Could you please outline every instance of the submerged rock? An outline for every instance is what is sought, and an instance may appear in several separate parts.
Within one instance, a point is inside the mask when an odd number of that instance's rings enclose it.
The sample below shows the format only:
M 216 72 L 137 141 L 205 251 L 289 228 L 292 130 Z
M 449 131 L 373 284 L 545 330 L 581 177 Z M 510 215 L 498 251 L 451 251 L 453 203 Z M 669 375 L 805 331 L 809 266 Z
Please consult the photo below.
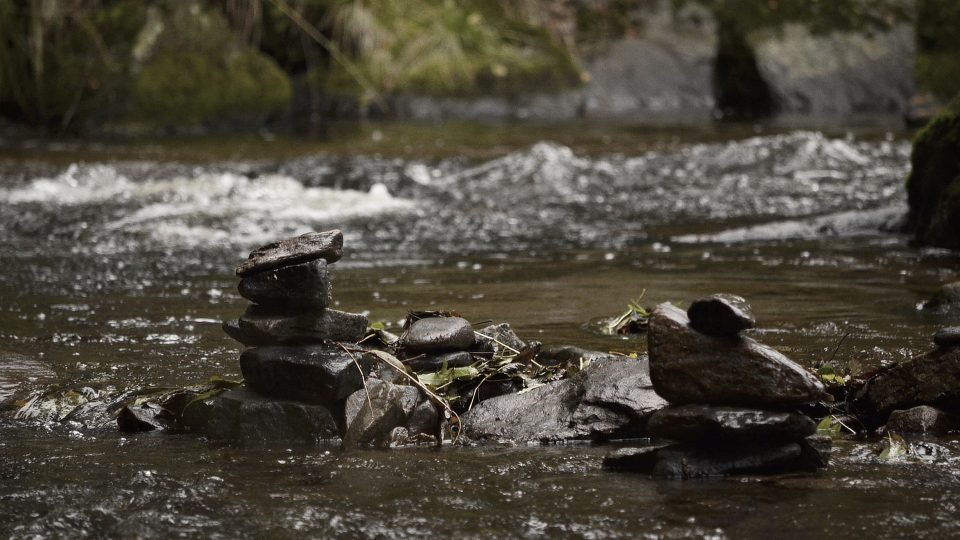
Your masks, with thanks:
M 725 442 L 738 444 L 784 442 L 796 441 L 816 433 L 816 424 L 808 416 L 795 412 L 780 412 L 732 407 L 718 407 L 703 405 L 683 405 L 664 409 L 653 414 L 648 422 L 648 434 L 653 437 L 663 438 L 685 443 L 712 442 Z
M 695 329 L 706 334 L 719 337 L 735 337 L 743 330 L 755 327 L 756 321 L 749 305 L 744 298 L 735 295 L 725 294 L 716 294 L 693 301 L 687 312 L 691 326 Z
M 472 439 L 512 440 L 518 442 L 551 442 L 582 439 L 603 439 L 618 435 L 640 435 L 650 414 L 666 406 L 666 402 L 653 391 L 646 358 L 634 359 L 611 356 L 593 361 L 575 376 L 534 388 L 524 393 L 513 393 L 488 399 L 477 405 L 463 417 L 466 436 Z
M 751 407 L 784 407 L 801 405 L 828 398 L 823 385 L 815 376 L 777 351 L 746 337 L 736 341 L 716 338 L 700 333 L 691 327 L 686 313 L 667 302 L 657 307 L 651 315 L 648 336 L 651 378 L 658 394 L 674 404 L 707 403 L 718 405 L 741 405 Z
M 889 416 L 886 427 L 887 431 L 894 432 L 899 434 L 910 433 L 915 433 L 937 435 L 943 435 L 958 427 L 958 417 L 934 407 L 923 405 L 904 410 L 895 410 Z
M 245 442 L 296 441 L 313 444 L 319 441 L 336 441 L 339 437 L 339 429 L 331 412 L 325 406 L 261 396 L 245 388 L 238 388 L 208 399 L 192 403 L 181 414 L 181 424 L 188 430 L 215 439 L 231 439 Z
M 242 278 L 238 287 L 240 295 L 256 304 L 284 309 L 309 309 L 318 310 L 326 307 L 330 304 L 331 291 L 326 262 L 321 259 L 315 260 L 249 274 Z
M 299 236 L 278 241 L 258 248 L 250 253 L 249 258 L 236 268 L 236 275 L 242 276 L 317 259 L 322 259 L 331 264 L 342 258 L 343 236 L 340 230 L 335 230 L 307 233 Z
M 306 312 L 291 316 L 252 304 L 234 325 L 225 323 L 224 330 L 230 335 L 245 345 L 254 346 L 291 344 L 314 344 L 331 341 L 342 342 L 357 342 L 365 336 L 368 320 L 365 315 L 326 309 L 315 312 Z
M 856 393 L 853 400 L 854 408 L 864 416 L 880 425 L 884 423 L 891 412 L 898 409 L 906 409 L 919 405 L 933 405 L 955 413 L 960 412 L 960 347 L 946 349 L 940 348 L 904 362 L 890 366 L 869 378 Z
M 475 361 L 471 353 L 466 351 L 456 351 L 446 353 L 422 355 L 409 359 L 403 360 L 403 363 L 410 367 L 413 371 L 418 373 L 439 371 L 445 366 L 449 368 L 462 367 L 472 365 Z
M 247 386 L 262 395 L 284 399 L 292 399 L 331 406 L 345 399 L 354 392 L 363 387 L 363 380 L 370 370 L 370 359 L 360 353 L 350 354 L 337 346 L 267 346 L 245 350 L 240 357 L 241 370 Z
M 960 347 L 960 327 L 945 327 L 936 332 L 933 338 L 935 344 L 942 348 L 947 348 Z
M 681 444 L 668 446 L 621 449 L 606 457 L 602 463 L 605 469 L 649 474 L 654 476 L 685 479 L 746 474 L 775 474 L 793 472 L 809 472 L 825 466 L 829 458 L 829 439 L 811 438 L 806 440 L 776 444 L 720 447 L 711 447 Z
M 960 282 L 954 282 L 943 285 L 933 297 L 923 305 L 923 309 L 929 311 L 935 311 L 944 312 L 960 310 Z
M 156 405 L 145 403 L 138 406 L 124 406 L 119 412 L 117 416 L 117 423 L 118 429 L 122 432 L 143 432 L 166 429 L 172 422 L 168 419 L 163 418 L 164 409 Z
M 472 327 L 468 321 L 460 317 L 429 317 L 414 321 L 401 336 L 400 343 L 403 350 L 418 352 L 429 352 L 467 349 L 473 345 L 475 340 Z

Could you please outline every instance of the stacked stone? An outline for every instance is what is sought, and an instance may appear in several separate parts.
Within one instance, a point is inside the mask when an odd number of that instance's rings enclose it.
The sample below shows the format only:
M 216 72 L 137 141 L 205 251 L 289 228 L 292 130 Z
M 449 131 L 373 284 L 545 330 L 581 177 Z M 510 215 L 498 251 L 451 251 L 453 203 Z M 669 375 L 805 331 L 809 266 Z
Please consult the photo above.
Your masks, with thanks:
M 815 436 L 816 425 L 809 417 L 799 412 L 797 408 L 826 398 L 824 387 L 816 377 L 777 351 L 740 334 L 756 324 L 746 300 L 732 295 L 713 295 L 694 302 L 686 313 L 668 303 L 659 305 L 651 315 L 648 335 L 650 375 L 655 391 L 672 405 L 650 416 L 647 431 L 652 438 L 674 441 L 665 446 L 623 450 L 607 458 L 604 463 L 608 468 L 632 470 L 656 475 L 685 478 L 734 474 L 753 474 L 813 470 L 826 465 L 829 438 Z

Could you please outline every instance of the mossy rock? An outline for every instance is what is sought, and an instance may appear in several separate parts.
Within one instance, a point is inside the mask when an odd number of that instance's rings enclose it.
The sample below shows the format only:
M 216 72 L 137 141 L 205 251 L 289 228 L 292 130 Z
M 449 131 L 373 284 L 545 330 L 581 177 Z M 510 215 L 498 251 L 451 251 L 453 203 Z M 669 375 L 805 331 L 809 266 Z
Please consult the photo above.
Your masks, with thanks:
M 161 127 L 178 129 L 199 126 L 215 126 L 239 123 L 260 123 L 288 109 L 292 91 L 290 78 L 272 59 L 258 51 L 237 42 L 223 17 L 215 12 L 199 12 L 195 5 L 187 5 L 167 16 L 163 32 L 135 78 L 134 85 L 135 116 Z
M 910 211 L 908 225 L 918 241 L 922 243 L 952 249 L 960 249 L 960 98 L 956 98 L 950 106 L 918 134 L 915 140 L 911 157 L 912 170 L 907 182 Z

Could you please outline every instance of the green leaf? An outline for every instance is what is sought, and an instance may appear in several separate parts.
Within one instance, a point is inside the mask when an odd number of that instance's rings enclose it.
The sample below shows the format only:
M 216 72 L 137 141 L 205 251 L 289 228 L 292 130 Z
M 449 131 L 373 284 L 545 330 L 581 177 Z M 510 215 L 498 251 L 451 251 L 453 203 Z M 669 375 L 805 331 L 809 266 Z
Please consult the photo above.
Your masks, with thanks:
M 884 448 L 879 455 L 880 459 L 887 460 L 891 460 L 903 457 L 910 454 L 910 445 L 901 436 L 893 432 L 887 432 L 887 440 L 884 444 Z
M 369 328 L 373 330 L 381 330 L 381 331 L 386 329 L 386 324 L 382 321 L 375 321 L 369 325 Z
M 826 416 L 817 424 L 817 433 L 829 436 L 832 438 L 836 438 L 840 436 L 843 428 L 842 424 L 831 416 Z
M 439 388 L 456 380 L 473 378 L 478 377 L 480 373 L 478 369 L 472 366 L 442 369 L 436 372 L 419 374 L 417 376 L 419 381 L 426 386 L 434 388 Z

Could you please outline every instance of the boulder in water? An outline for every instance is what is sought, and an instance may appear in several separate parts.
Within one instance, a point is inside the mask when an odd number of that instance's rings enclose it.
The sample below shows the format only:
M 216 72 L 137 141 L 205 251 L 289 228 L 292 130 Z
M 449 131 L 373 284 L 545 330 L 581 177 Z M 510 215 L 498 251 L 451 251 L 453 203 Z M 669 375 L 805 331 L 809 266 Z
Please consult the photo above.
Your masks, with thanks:
M 259 442 L 283 442 L 295 441 L 314 444 L 318 441 L 336 441 L 339 437 L 338 426 L 329 409 L 321 405 L 264 397 L 245 388 L 237 388 L 207 399 L 189 404 L 181 415 L 181 424 L 187 429 L 214 439 L 232 439 L 250 443 Z
M 919 405 L 933 405 L 954 413 L 960 413 L 960 348 L 955 347 L 947 349 L 940 348 L 903 362 L 887 367 L 867 379 L 855 394 L 853 400 L 854 408 L 867 420 L 881 426 L 893 410 L 906 409 Z
M 706 403 L 717 405 L 740 405 L 748 407 L 787 407 L 801 405 L 828 398 L 823 385 L 815 376 L 777 351 L 745 337 L 735 341 L 716 338 L 699 332 L 690 326 L 686 313 L 667 302 L 657 307 L 651 315 L 648 336 L 651 378 L 656 392 L 673 404 Z
M 236 274 L 241 277 L 294 264 L 306 262 L 318 259 L 324 259 L 327 263 L 331 264 L 342 258 L 343 236 L 340 230 L 307 233 L 299 236 L 278 241 L 258 248 L 250 253 L 249 258 L 236 268 Z
M 901 434 L 912 433 L 938 435 L 943 435 L 958 427 L 958 417 L 934 407 L 923 405 L 904 410 L 896 410 L 891 413 L 886 424 L 887 431 Z
M 259 394 L 276 398 L 298 400 L 332 406 L 342 401 L 354 392 L 363 387 L 363 380 L 370 371 L 370 359 L 360 353 L 350 353 L 336 346 L 313 345 L 309 346 L 267 346 L 245 350 L 240 357 L 241 369 L 247 386 Z
M 246 275 L 241 279 L 238 289 L 241 296 L 257 304 L 286 310 L 305 309 L 318 310 L 327 307 L 330 302 L 331 291 L 326 262 L 322 259 L 310 261 L 276 268 Z
M 954 100 L 947 109 L 926 126 L 915 138 L 911 158 L 911 170 L 907 183 L 909 210 L 907 227 L 919 242 L 949 249 L 960 250 L 960 161 L 956 160 L 960 151 L 960 100 Z
M 935 344 L 942 348 L 949 348 L 960 347 L 960 327 L 945 327 L 936 332 L 933 338 Z
M 349 447 L 362 445 L 385 446 L 410 442 L 412 438 L 420 434 L 412 430 L 424 427 L 429 430 L 425 435 L 433 435 L 437 430 L 432 426 L 424 426 L 424 418 L 415 418 L 416 422 L 410 422 L 415 412 L 419 412 L 418 405 L 423 401 L 423 397 L 418 389 L 412 386 L 397 385 L 371 378 L 366 381 L 365 387 L 348 396 L 344 407 L 345 431 L 343 439 L 344 445 Z M 403 428 L 403 432 L 398 432 L 396 428 Z
M 960 282 L 954 282 L 943 285 L 933 297 L 924 304 L 923 308 L 925 311 L 944 312 L 960 311 Z
M 700 332 L 717 337 L 736 337 L 743 330 L 755 327 L 756 321 L 749 305 L 744 298 L 735 295 L 725 294 L 715 294 L 693 301 L 687 312 L 691 326 Z

